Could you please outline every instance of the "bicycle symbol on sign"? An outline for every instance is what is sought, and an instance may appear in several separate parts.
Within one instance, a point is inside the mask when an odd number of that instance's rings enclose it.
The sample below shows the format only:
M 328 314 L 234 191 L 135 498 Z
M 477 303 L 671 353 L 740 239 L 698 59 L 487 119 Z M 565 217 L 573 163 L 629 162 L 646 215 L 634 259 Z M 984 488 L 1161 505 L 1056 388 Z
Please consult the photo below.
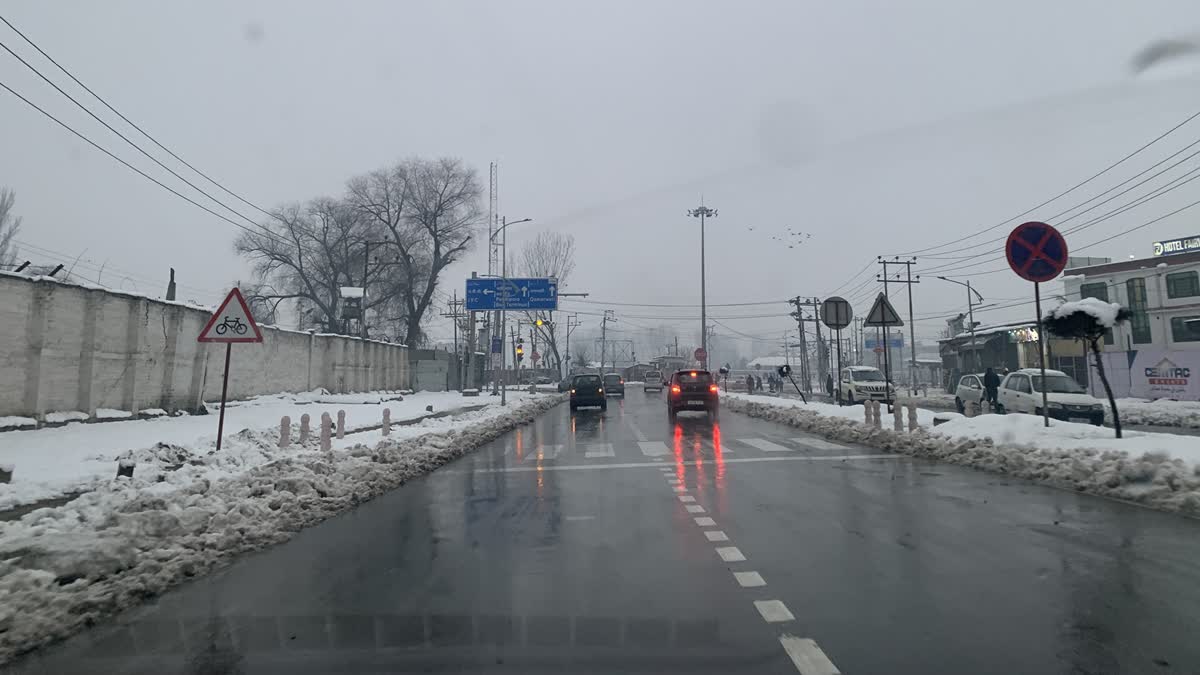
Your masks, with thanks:
M 248 331 L 248 326 L 241 321 L 240 318 L 226 316 L 223 321 L 215 326 L 215 332 L 219 335 L 225 335 L 231 328 L 237 335 L 243 335 Z

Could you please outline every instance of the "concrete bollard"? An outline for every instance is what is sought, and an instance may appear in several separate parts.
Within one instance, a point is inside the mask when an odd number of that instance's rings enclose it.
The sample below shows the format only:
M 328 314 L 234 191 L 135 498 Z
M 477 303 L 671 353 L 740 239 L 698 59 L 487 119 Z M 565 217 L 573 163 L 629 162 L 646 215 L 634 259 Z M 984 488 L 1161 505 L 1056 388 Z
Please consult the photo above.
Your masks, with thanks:
M 872 405 L 873 411 L 872 415 L 873 419 L 873 427 L 876 429 L 881 429 L 881 407 L 879 401 L 872 401 Z
M 390 409 L 386 407 L 383 411 L 382 430 L 382 435 L 386 437 L 390 434 L 390 428 L 391 424 L 390 415 Z
M 345 432 L 345 411 L 340 409 L 337 413 L 337 421 L 336 438 L 340 440 L 344 438 Z
M 872 425 L 872 406 L 870 401 L 863 401 L 864 419 L 864 424 L 868 426 Z
M 967 401 L 964 405 L 964 415 L 969 418 L 975 417 L 975 410 L 977 403 L 971 401 Z
M 291 421 L 290 417 L 285 415 L 281 417 L 280 428 L 279 448 L 283 449 L 289 447 L 291 442 L 290 433 Z
M 136 464 L 135 460 L 129 459 L 121 459 L 118 463 L 117 477 L 125 477 L 132 478 Z
M 299 442 L 302 446 L 309 440 L 310 432 L 310 415 L 306 413 L 301 416 L 301 419 L 299 435 Z
M 6 484 L 11 482 L 15 467 L 13 464 L 0 464 L 0 484 Z
M 903 412 L 903 408 L 902 404 L 895 404 L 893 407 L 893 429 L 897 432 L 904 432 Z
M 917 406 L 915 402 L 910 402 L 908 405 L 908 427 L 910 432 L 915 431 L 918 427 Z
M 331 448 L 331 434 L 332 420 L 329 413 L 322 413 L 320 428 L 320 449 L 323 451 L 329 451 Z

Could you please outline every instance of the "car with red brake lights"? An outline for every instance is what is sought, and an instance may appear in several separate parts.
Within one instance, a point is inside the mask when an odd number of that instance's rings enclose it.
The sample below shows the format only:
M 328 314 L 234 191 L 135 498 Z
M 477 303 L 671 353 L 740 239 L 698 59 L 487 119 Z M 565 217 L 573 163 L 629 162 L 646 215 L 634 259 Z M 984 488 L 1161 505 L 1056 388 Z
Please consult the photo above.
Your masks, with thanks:
M 667 404 L 669 420 L 673 423 L 678 412 L 691 410 L 707 412 L 710 421 L 716 422 L 718 416 L 719 402 L 719 386 L 710 372 L 703 370 L 680 370 L 671 376 L 668 389 Z
M 579 407 L 598 407 L 604 412 L 607 408 L 607 401 L 603 381 L 599 375 L 587 374 L 575 375 L 571 380 L 570 397 L 570 410 L 573 415 Z
M 617 373 L 608 373 L 603 376 L 604 387 L 606 396 L 614 396 L 625 397 L 625 383 L 623 377 Z

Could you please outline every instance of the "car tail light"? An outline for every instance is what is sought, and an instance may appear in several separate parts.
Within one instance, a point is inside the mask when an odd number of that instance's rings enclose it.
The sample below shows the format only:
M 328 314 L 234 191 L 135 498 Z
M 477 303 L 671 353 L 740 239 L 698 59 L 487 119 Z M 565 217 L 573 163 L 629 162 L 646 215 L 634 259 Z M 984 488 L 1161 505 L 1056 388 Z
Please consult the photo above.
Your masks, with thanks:
M 709 388 L 709 392 L 715 393 L 719 392 L 719 386 L 715 384 L 711 384 Z
M 604 391 L 602 388 L 598 388 L 597 391 L 597 393 L 604 393 Z
M 671 393 L 673 394 L 677 394 L 681 393 L 681 389 L 679 385 L 672 385 L 671 388 Z
M 575 389 L 571 389 L 570 392 L 571 394 L 575 394 L 576 392 L 576 390 Z

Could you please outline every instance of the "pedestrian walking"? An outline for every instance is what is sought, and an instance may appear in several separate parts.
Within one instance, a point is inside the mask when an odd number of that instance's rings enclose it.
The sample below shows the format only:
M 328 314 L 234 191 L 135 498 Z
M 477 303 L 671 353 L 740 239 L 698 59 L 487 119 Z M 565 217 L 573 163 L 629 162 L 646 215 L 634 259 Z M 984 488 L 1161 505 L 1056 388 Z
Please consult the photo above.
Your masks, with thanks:
M 825 386 L 827 394 L 831 397 L 834 395 L 834 381 L 831 373 L 827 373 L 826 381 Z
M 983 379 L 985 400 L 990 404 L 994 411 L 997 402 L 1000 379 L 996 372 L 989 366 L 985 372 Z

